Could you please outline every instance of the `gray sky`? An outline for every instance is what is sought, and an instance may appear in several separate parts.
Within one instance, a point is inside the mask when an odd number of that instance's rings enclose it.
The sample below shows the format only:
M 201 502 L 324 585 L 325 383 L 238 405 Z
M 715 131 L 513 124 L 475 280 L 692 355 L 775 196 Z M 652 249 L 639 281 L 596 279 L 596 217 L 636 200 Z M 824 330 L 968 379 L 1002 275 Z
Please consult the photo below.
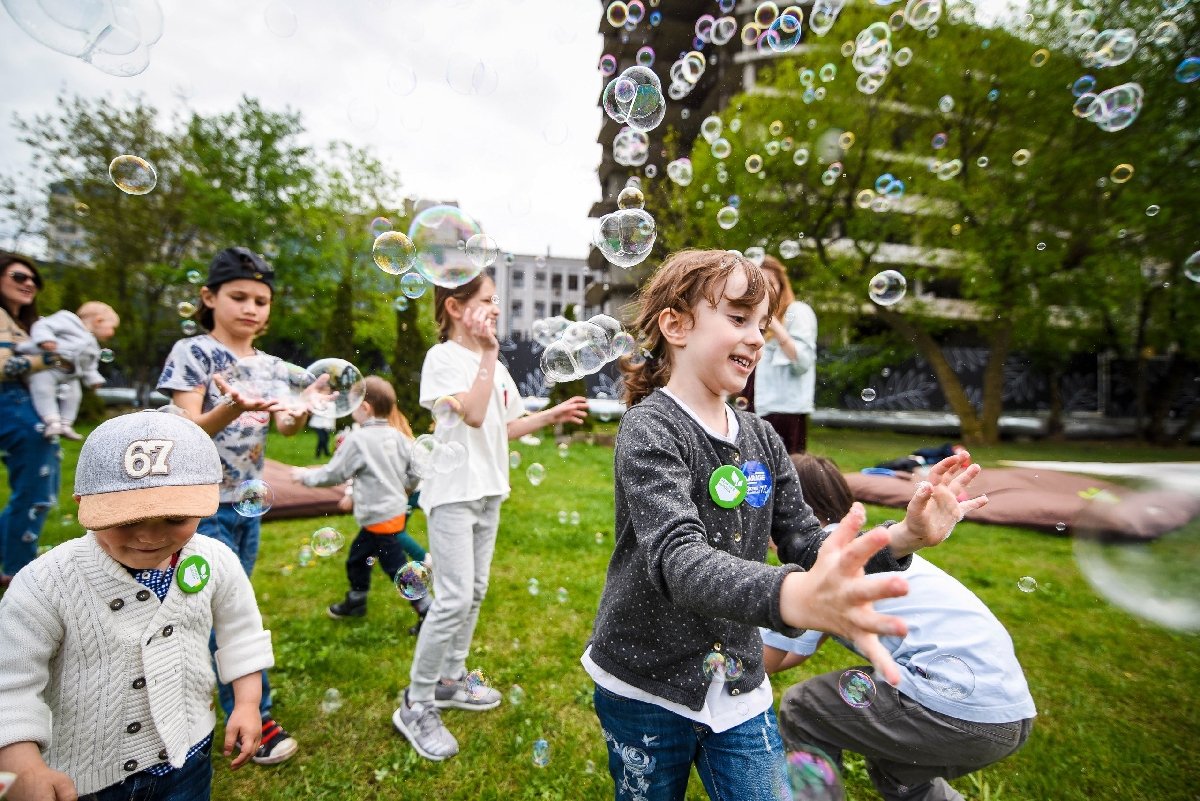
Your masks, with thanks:
M 0 9 L 0 111 L 0 172 L 8 174 L 28 167 L 30 152 L 16 141 L 11 112 L 27 116 L 50 111 L 60 90 L 124 103 L 130 93 L 140 93 L 166 113 L 179 106 L 178 93 L 187 93 L 190 105 L 205 114 L 233 110 L 242 94 L 255 97 L 274 110 L 289 104 L 301 111 L 311 145 L 337 139 L 368 147 L 401 175 L 404 193 L 458 201 L 506 251 L 586 256 L 591 228 L 586 212 L 600 194 L 594 171 L 602 153 L 595 141 L 602 113 L 595 103 L 602 82 L 596 67 L 601 51 L 600 4 L 589 0 L 361 0 L 350 4 L 316 0 L 211 0 L 183 3 L 163 1 L 164 35 L 152 49 L 148 70 L 132 78 L 113 77 L 35 41 Z M 495 92 L 464 97 L 447 82 L 447 66 L 480 63 L 495 75 Z M 295 16 L 295 35 L 278 37 L 267 24 L 267 9 L 289 7 Z M 407 66 L 416 76 L 416 88 L 404 97 L 389 87 Z

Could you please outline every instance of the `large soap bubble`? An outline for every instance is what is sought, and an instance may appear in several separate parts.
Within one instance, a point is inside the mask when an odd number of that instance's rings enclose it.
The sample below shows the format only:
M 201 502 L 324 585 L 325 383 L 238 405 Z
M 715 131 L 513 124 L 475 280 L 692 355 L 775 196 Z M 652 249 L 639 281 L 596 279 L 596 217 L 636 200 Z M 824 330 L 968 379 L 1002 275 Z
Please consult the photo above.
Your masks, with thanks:
M 609 262 L 619 267 L 628 268 L 641 262 L 649 255 L 656 237 L 656 228 L 653 216 L 641 209 L 623 209 L 603 216 L 600 219 L 594 243 Z
M 128 77 L 142 73 L 149 64 L 149 48 L 161 38 L 163 30 L 162 12 L 156 0 L 1 0 L 14 21 L 33 38 L 58 52 L 79 58 L 106 73 L 120 77 Z
M 456 206 L 440 205 L 428 208 L 416 215 L 409 228 L 408 236 L 416 250 L 413 266 L 427 280 L 436 285 L 451 288 L 463 285 L 479 275 L 483 268 L 472 260 L 467 251 L 467 243 L 482 230 L 475 221 Z
M 328 376 L 327 392 L 315 395 L 308 401 L 313 412 L 331 413 L 337 417 L 343 417 L 350 414 L 362 403 L 365 392 L 365 379 L 361 371 L 348 361 L 337 358 L 323 358 L 308 366 L 307 371 L 315 381 L 323 375 Z
M 622 166 L 640 166 L 646 163 L 649 153 L 649 140 L 645 133 L 631 128 L 624 128 L 615 136 L 613 144 L 613 156 L 615 161 Z
M 1081 571 L 1097 593 L 1128 612 L 1168 628 L 1189 632 L 1200 632 L 1200 583 L 1195 580 L 1200 571 L 1200 470 L 1175 470 L 1172 474 L 1153 479 L 1124 477 L 1134 491 L 1118 496 L 1101 492 L 1090 498 L 1071 524 L 1075 557 Z
M 637 65 L 627 69 L 607 83 L 602 96 L 602 105 L 607 115 L 616 122 L 626 124 L 639 131 L 650 131 L 662 123 L 666 110 L 666 103 L 662 93 L 661 81 L 654 71 L 644 66 Z

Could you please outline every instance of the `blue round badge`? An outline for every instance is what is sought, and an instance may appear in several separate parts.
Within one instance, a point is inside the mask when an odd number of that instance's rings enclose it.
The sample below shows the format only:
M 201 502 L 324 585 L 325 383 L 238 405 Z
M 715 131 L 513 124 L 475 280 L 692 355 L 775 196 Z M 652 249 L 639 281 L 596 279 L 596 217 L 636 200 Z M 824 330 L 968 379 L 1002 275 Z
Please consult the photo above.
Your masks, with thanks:
M 744 502 L 755 508 L 760 508 L 766 504 L 773 487 L 773 479 L 768 469 L 763 463 L 756 461 L 748 461 L 743 465 L 742 470 L 747 479 L 748 485 Z

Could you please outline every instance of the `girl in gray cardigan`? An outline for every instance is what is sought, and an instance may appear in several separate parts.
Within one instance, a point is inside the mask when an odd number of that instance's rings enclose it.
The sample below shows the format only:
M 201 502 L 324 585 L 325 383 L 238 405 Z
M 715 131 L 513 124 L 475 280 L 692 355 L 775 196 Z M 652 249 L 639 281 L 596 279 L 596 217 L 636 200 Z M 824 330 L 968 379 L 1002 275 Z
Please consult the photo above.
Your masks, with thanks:
M 859 504 L 828 537 L 803 498 L 791 461 L 778 435 L 754 415 L 735 411 L 726 401 L 740 392 L 762 354 L 764 332 L 775 304 L 760 268 L 738 254 L 724 251 L 685 251 L 669 257 L 642 291 L 637 324 L 644 351 L 622 363 L 628 408 L 618 434 L 615 458 L 616 541 L 592 635 L 581 661 L 595 683 L 595 706 L 609 750 L 609 766 L 618 799 L 683 799 L 693 763 L 710 798 L 779 799 L 786 788 L 783 752 L 757 625 L 791 634 L 805 628 L 834 630 L 855 643 L 890 683 L 899 682 L 898 668 L 880 644 L 878 634 L 903 635 L 904 621 L 874 612 L 872 601 L 905 594 L 904 578 L 867 579 L 863 571 L 903 571 L 915 549 L 943 541 L 960 518 L 987 499 L 956 500 L 980 470 L 960 455 L 939 464 L 916 493 L 904 522 L 855 537 L 866 517 Z M 763 564 L 770 539 L 776 543 L 782 566 Z

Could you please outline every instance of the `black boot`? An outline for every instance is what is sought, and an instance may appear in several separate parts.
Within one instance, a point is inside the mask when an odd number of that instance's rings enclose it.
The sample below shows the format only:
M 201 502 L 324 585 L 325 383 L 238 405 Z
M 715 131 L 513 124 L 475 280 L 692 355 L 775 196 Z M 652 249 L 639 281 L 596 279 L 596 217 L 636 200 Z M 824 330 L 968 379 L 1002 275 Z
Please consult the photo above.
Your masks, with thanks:
M 367 607 L 367 593 L 361 592 L 349 591 L 342 602 L 331 604 L 327 611 L 330 618 L 339 619 L 354 617 L 362 617 L 366 615 Z

